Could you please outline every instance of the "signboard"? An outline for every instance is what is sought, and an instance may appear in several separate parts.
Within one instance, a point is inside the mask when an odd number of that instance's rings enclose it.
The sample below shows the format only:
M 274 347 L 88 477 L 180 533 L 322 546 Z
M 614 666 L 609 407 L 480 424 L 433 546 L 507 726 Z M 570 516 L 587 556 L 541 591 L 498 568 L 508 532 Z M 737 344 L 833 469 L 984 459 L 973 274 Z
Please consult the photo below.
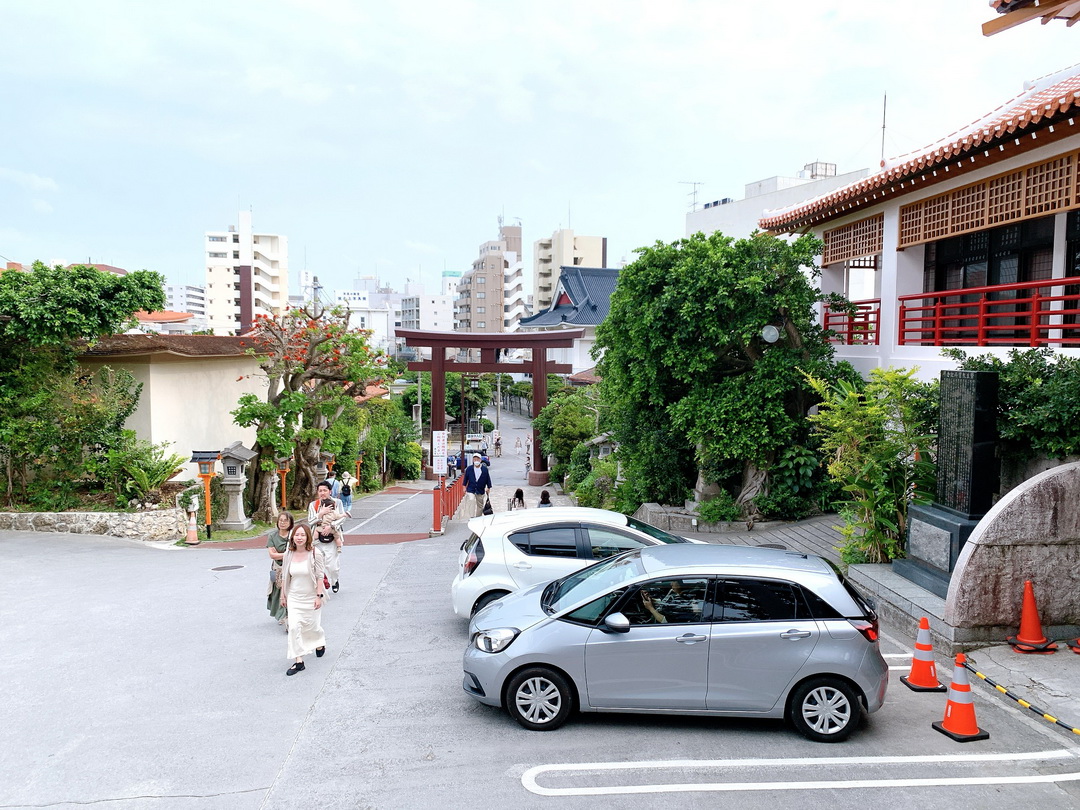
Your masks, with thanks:
M 441 461 L 445 465 L 448 454 L 448 435 L 446 430 L 440 431 L 432 431 L 432 465 L 438 469 L 437 462 Z
M 484 433 L 466 433 L 466 442 L 469 444 L 480 444 L 484 439 Z

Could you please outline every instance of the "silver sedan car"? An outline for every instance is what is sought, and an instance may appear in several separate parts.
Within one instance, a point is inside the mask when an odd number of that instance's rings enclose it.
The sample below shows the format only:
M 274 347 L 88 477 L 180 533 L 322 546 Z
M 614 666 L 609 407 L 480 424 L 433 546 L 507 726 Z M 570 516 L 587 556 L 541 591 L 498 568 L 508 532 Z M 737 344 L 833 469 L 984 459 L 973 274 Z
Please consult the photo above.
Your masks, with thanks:
M 678 544 L 641 548 L 606 560 L 548 583 L 511 594 L 478 612 L 469 623 L 469 643 L 463 659 L 465 691 L 484 704 L 503 707 L 528 730 L 558 729 L 574 710 L 775 718 L 785 718 L 803 735 L 823 743 L 844 740 L 865 715 L 882 707 L 889 670 L 879 650 L 877 616 L 868 602 L 822 558 L 783 550 L 739 546 Z

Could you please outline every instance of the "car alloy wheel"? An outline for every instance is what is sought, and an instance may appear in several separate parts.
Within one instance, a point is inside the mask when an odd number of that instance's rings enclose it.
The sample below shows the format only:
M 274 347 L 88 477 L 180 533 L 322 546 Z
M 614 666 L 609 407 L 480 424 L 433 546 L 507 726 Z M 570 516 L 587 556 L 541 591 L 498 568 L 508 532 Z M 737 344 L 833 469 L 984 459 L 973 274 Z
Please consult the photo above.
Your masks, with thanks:
M 810 739 L 821 742 L 838 742 L 846 739 L 862 717 L 862 707 L 857 695 L 850 685 L 840 680 L 832 678 L 816 678 L 803 684 L 794 692 L 789 716 L 797 731 Z
M 560 674 L 546 668 L 537 667 L 524 670 L 513 677 L 507 688 L 507 709 L 519 724 L 530 730 L 555 730 L 564 724 L 572 708 L 573 696 L 567 680 Z

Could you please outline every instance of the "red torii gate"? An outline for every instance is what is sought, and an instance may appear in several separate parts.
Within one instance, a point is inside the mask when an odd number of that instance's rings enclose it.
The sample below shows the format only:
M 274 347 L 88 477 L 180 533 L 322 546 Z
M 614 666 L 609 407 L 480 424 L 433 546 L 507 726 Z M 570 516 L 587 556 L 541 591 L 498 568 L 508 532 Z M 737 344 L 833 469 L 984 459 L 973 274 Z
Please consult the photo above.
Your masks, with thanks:
M 571 364 L 551 362 L 547 356 L 547 348 L 571 348 L 575 341 L 584 335 L 584 329 L 571 329 L 549 332 L 477 333 L 421 331 L 398 328 L 395 336 L 404 338 L 406 346 L 431 348 L 432 361 L 415 361 L 408 364 L 408 370 L 432 372 L 431 407 L 432 431 L 445 430 L 445 375 L 447 371 L 466 373 L 531 373 L 533 386 L 532 417 L 536 417 L 547 403 L 547 374 L 573 373 Z M 543 485 L 548 479 L 546 464 L 534 428 L 532 447 L 533 461 L 529 479 L 530 485 Z M 496 349 L 532 349 L 532 360 L 523 364 L 496 360 Z M 480 362 L 458 362 L 446 356 L 446 349 L 480 349 Z

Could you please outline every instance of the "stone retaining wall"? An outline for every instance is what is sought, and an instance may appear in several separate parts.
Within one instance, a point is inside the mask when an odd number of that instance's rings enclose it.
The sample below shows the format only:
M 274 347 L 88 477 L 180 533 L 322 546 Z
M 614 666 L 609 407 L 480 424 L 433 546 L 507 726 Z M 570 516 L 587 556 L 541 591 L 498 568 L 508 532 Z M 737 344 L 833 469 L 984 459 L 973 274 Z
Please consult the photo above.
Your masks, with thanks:
M 746 531 L 748 527 L 745 521 L 708 523 L 698 519 L 697 515 L 682 508 L 671 506 L 665 506 L 655 503 L 647 503 L 641 505 L 634 514 L 634 518 L 662 530 L 678 535 L 689 532 L 720 533 Z M 763 521 L 755 524 L 755 528 L 771 528 L 782 525 L 783 521 Z
M 20 513 L 0 512 L 0 531 L 53 532 L 102 535 L 150 541 L 180 540 L 186 536 L 187 526 L 187 516 L 184 510 L 177 508 L 129 513 L 113 512 L 38 512 Z

